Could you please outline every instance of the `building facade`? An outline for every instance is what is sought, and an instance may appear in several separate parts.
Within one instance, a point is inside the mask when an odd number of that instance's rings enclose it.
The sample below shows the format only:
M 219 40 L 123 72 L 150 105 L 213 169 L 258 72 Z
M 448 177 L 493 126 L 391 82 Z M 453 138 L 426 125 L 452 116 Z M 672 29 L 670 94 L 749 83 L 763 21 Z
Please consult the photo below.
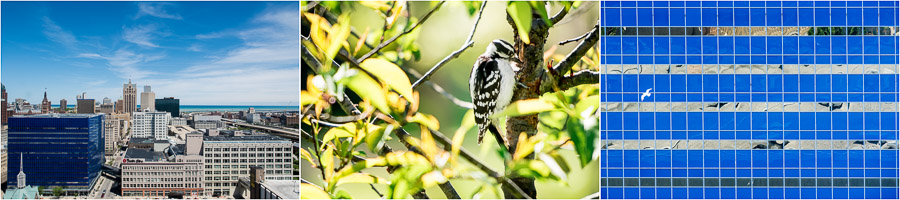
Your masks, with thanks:
M 171 117 L 180 117 L 180 100 L 173 97 L 166 97 L 162 99 L 156 99 L 155 102 L 155 108 L 159 111 L 169 112 Z
M 125 161 L 122 165 L 122 193 L 123 197 L 134 198 L 138 197 L 145 198 L 165 198 L 170 193 L 181 193 L 185 196 L 201 196 L 204 190 L 202 182 L 203 174 L 203 160 L 199 153 L 193 154 L 186 153 L 186 147 L 193 144 L 177 145 L 172 146 L 167 143 L 160 143 L 164 145 L 154 145 L 152 149 L 131 148 L 126 152 Z M 202 145 L 202 143 L 195 143 L 195 145 Z
M 193 117 L 193 124 L 195 129 L 218 129 L 226 127 L 223 121 L 221 121 L 221 116 L 217 115 L 199 115 Z
M 100 165 L 104 162 L 103 143 L 105 137 L 103 133 L 103 116 L 95 114 L 43 114 L 45 115 L 14 116 L 9 119 L 9 134 L 8 145 L 9 161 L 6 174 L 15 174 L 20 171 L 19 165 L 23 165 L 24 172 L 28 174 L 28 185 L 51 187 L 56 186 L 63 186 L 66 193 L 75 193 L 86 194 L 100 175 Z M 8 177 L 8 185 L 17 185 L 17 180 L 12 177 Z M 25 163 L 20 163 L 21 159 Z
M 90 114 L 95 113 L 95 105 L 94 107 L 95 100 L 93 99 L 77 99 L 76 110 L 78 114 Z
M 141 93 L 141 105 L 140 110 L 143 111 L 156 111 L 155 104 L 155 93 L 151 91 L 151 86 L 147 85 L 145 86 L 144 87 L 144 92 Z
M 6 90 L 5 85 L 0 84 L 0 89 L 2 89 L 2 91 L 0 91 L 0 95 L 2 95 L 2 105 L 0 105 L 1 108 L 0 112 L 2 112 L 2 121 L 0 121 L 0 124 L 4 124 L 4 126 L 7 122 L 8 116 L 10 116 L 11 112 L 8 112 L 8 105 L 7 98 L 8 98 Z
M 123 123 L 123 120 L 116 119 L 113 115 L 105 115 L 104 126 L 104 132 L 105 136 L 104 147 L 107 156 L 111 156 L 116 152 L 118 143 L 121 139 L 121 123 Z
M 173 118 L 171 118 L 170 125 L 175 126 L 187 126 L 187 120 L 185 118 L 175 117 Z
M 204 182 L 206 196 L 231 196 L 239 178 L 249 176 L 249 166 L 261 166 L 265 168 L 266 180 L 290 180 L 292 175 L 291 156 L 291 141 L 280 137 L 267 135 L 256 135 L 252 136 L 204 136 L 203 140 L 204 174 Z
M 131 82 L 130 78 L 128 83 L 123 85 L 123 95 L 124 99 L 123 100 L 124 104 L 123 111 L 125 113 L 131 113 L 137 111 L 137 100 L 136 85 L 131 83 Z
M 160 140 L 163 140 L 167 139 L 168 126 L 169 122 L 169 114 L 166 112 L 132 112 L 132 138 L 152 138 Z

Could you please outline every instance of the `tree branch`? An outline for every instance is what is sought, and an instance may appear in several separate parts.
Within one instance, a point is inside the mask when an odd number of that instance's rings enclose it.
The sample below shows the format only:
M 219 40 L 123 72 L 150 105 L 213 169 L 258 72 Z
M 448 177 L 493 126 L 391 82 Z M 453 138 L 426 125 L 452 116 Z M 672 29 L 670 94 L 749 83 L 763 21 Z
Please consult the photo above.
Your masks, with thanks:
M 566 90 L 572 87 L 584 84 L 594 84 L 599 83 L 600 72 L 598 72 L 587 70 L 584 70 L 576 72 L 570 76 L 566 76 L 562 77 L 557 80 L 558 81 L 557 85 L 561 91 Z M 541 91 L 550 92 L 554 91 L 551 84 L 542 84 Z
M 356 62 L 359 63 L 363 61 L 371 56 L 376 52 L 380 51 L 380 50 L 393 42 L 400 37 L 411 32 L 421 25 L 423 23 L 437 10 L 446 2 L 444 1 L 440 1 L 437 6 L 430 11 L 419 21 L 412 27 L 409 29 L 397 35 L 382 43 L 378 45 L 373 49 L 359 58 Z
M 563 74 L 571 69 L 572 66 L 579 61 L 584 54 L 586 54 L 587 50 L 593 47 L 597 42 L 599 38 L 599 23 L 594 26 L 594 27 L 588 34 L 587 38 L 580 42 L 578 46 L 560 62 L 556 66 L 552 67 L 556 74 Z
M 559 42 L 558 45 L 565 45 L 565 44 L 573 42 L 578 41 L 588 36 L 588 35 L 592 33 L 590 32 L 587 33 L 582 35 L 578 37 L 571 39 Z
M 554 25 L 560 21 L 565 17 L 568 12 L 568 9 L 570 8 L 563 7 L 557 14 L 550 18 L 552 25 Z
M 418 79 L 412 86 L 413 90 L 424 81 L 429 80 L 434 73 L 436 71 L 444 65 L 451 59 L 456 58 L 464 51 L 473 46 L 474 42 L 472 40 L 476 31 L 481 18 L 485 7 L 488 1 L 483 1 L 479 12 L 474 25 L 473 26 L 467 39 L 464 43 L 462 47 L 454 52 L 447 56 L 426 72 L 425 75 Z
M 432 86 L 434 90 L 442 95 L 456 105 L 463 108 L 469 109 L 473 109 L 474 105 L 471 103 L 460 99 L 454 96 L 447 91 L 442 88 L 441 86 L 430 81 L 425 81 L 425 84 Z M 421 74 L 411 68 L 407 68 L 407 73 L 417 78 L 417 79 L 421 77 Z
M 532 199 L 532 197 L 528 196 L 523 190 L 510 179 L 506 177 L 502 174 L 492 169 L 488 166 L 479 160 L 471 153 L 464 148 L 459 148 L 460 155 L 474 165 L 484 171 L 490 176 L 494 178 L 499 182 L 503 182 L 512 186 L 518 191 L 519 198 Z M 429 128 L 437 142 L 441 143 L 446 151 L 452 151 L 452 141 L 439 131 L 435 130 Z

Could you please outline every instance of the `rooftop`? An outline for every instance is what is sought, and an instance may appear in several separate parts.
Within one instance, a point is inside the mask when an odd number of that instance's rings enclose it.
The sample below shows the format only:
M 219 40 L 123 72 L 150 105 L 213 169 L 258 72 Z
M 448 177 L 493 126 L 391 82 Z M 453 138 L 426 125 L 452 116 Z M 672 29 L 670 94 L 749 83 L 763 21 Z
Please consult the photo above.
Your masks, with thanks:
M 268 135 L 261 135 L 239 136 L 234 136 L 220 135 L 218 136 L 204 136 L 204 141 L 291 141 L 288 139 L 276 136 Z
M 52 113 L 50 114 L 26 115 L 18 115 L 10 116 L 10 118 L 88 118 L 97 116 L 103 114 L 62 114 Z
M 262 187 L 268 188 L 275 193 L 280 197 L 284 199 L 299 199 L 299 190 L 297 186 L 301 183 L 297 180 L 267 180 L 262 183 Z
M 35 199 L 36 196 L 38 192 L 38 188 L 34 186 L 27 186 L 21 189 L 14 188 L 12 189 L 8 189 L 6 193 L 3 194 L 3 199 Z
M 139 158 L 143 159 L 148 162 L 157 161 L 165 161 L 167 157 L 165 153 L 152 151 L 147 149 L 130 148 L 126 151 L 125 156 L 126 159 L 133 158 Z

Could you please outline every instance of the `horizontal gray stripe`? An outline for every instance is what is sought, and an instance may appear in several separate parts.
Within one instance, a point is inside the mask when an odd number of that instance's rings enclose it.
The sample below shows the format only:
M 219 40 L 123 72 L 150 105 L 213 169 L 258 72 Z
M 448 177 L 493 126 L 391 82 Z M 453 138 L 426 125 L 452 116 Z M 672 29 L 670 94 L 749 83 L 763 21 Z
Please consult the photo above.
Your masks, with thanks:
M 785 187 L 789 188 L 804 187 L 864 187 L 868 188 L 875 187 L 889 187 L 894 188 L 898 186 L 898 178 L 601 178 L 601 186 L 616 187 Z

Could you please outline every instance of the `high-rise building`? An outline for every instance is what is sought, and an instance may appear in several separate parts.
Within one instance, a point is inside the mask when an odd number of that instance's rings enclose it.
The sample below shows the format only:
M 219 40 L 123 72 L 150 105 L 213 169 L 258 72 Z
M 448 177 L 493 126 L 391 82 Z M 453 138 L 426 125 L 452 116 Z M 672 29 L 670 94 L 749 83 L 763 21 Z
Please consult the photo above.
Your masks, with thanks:
M 47 93 L 45 90 L 44 95 L 44 97 L 41 104 L 41 113 L 49 113 L 51 109 L 51 103 L 48 99 L 47 97 Z
M 114 102 L 115 106 L 115 113 L 124 113 L 124 100 L 120 98 L 118 101 Z
M 132 138 L 153 138 L 159 140 L 163 140 L 167 139 L 168 128 L 169 120 L 169 114 L 166 112 L 132 112 Z
M 292 176 L 291 152 L 292 145 L 290 140 L 275 136 L 265 135 L 241 136 L 203 136 L 204 169 L 206 170 L 204 178 L 205 192 L 207 196 L 221 195 L 230 196 L 235 188 L 239 177 L 246 177 L 249 173 L 249 166 L 262 166 L 265 170 L 265 180 L 290 180 Z
M 87 194 L 100 175 L 101 165 L 104 161 L 103 152 L 103 116 L 98 114 L 41 114 L 43 115 L 14 116 L 9 118 L 9 130 L 8 151 L 10 156 L 7 174 L 16 174 L 22 167 L 28 172 L 28 185 L 49 187 L 58 186 L 64 187 L 67 193 Z M 17 179 L 8 176 L 8 185 L 18 185 Z
M 137 102 L 136 89 L 136 85 L 131 83 L 131 81 L 129 78 L 129 82 L 123 86 L 123 95 L 124 99 L 123 110 L 124 113 L 131 113 L 137 111 L 137 105 L 136 100 Z
M 60 102 L 60 107 L 59 109 L 60 113 L 66 113 L 67 111 L 67 100 L 65 99 L 61 99 Z
M 180 100 L 173 97 L 166 97 L 162 99 L 156 99 L 155 102 L 155 107 L 158 111 L 162 111 L 169 112 L 172 117 L 180 117 Z
M 121 137 L 120 130 L 121 124 L 123 120 L 118 120 L 112 115 L 105 115 L 104 126 L 104 132 L 105 136 L 104 147 L 107 156 L 113 155 L 116 151 L 117 145 L 120 140 L 120 135 Z
M 103 101 L 102 99 L 102 104 L 109 104 L 107 103 L 111 104 L 112 102 L 110 101 L 112 100 L 107 97 L 104 97 Z
M 95 105 L 94 107 L 95 100 L 93 99 L 79 99 L 77 100 L 76 109 L 77 113 L 82 114 L 91 113 L 95 113 Z
M 6 85 L 0 84 L 2 95 L 2 124 L 6 125 L 8 117 L 11 113 L 12 112 L 8 112 L 8 105 L 7 98 L 8 98 L 5 86 Z
M 140 110 L 143 111 L 156 111 L 155 104 L 155 93 L 151 91 L 151 86 L 147 85 L 145 86 L 144 87 L 144 92 L 141 93 L 141 105 Z

